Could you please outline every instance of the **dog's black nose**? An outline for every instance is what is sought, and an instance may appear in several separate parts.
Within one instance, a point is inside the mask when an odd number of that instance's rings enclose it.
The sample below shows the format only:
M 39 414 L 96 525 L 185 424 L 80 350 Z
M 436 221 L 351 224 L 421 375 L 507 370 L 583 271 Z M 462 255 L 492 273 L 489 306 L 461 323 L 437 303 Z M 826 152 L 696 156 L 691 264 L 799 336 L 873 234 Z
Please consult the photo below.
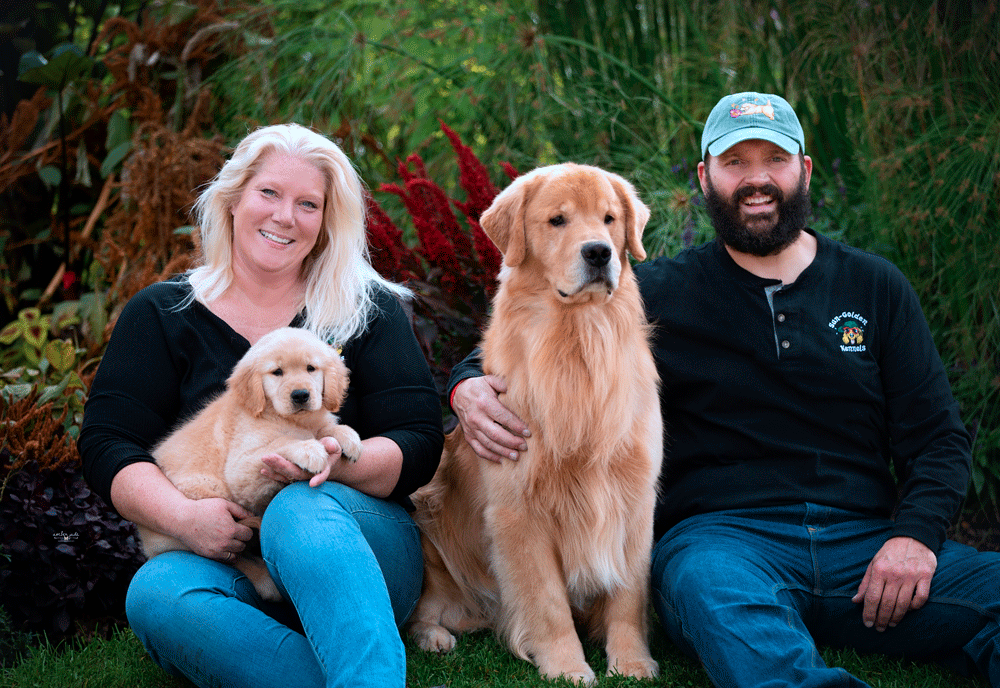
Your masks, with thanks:
M 290 397 L 292 402 L 297 405 L 305 405 L 309 400 L 310 394 L 308 390 L 304 389 L 296 389 L 291 392 Z
M 582 256 L 587 263 L 595 267 L 602 267 L 608 264 L 612 254 L 611 247 L 602 242 L 589 242 L 584 244 L 581 250 Z

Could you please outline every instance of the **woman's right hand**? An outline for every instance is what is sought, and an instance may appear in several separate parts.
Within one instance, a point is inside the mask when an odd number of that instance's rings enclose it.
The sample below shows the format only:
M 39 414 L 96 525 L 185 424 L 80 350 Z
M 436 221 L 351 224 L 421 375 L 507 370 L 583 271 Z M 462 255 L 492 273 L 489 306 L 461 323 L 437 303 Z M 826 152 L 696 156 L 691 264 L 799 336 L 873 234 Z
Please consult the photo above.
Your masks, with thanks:
M 253 536 L 253 530 L 237 521 L 250 518 L 253 514 L 237 504 L 221 498 L 207 498 L 196 500 L 189 500 L 182 512 L 175 537 L 179 539 L 196 554 L 223 562 L 229 562 L 245 549 L 247 543 Z
M 166 477 L 155 463 L 141 461 L 125 466 L 115 476 L 110 489 L 113 505 L 123 517 L 181 541 L 190 550 L 202 556 L 229 563 L 244 548 L 253 535 L 252 529 L 236 521 L 254 516 L 241 506 L 222 498 L 190 499 L 178 490 Z
M 451 404 L 462 427 L 465 439 L 480 457 L 496 462 L 506 459 L 517 460 L 518 452 L 527 450 L 526 437 L 530 437 L 530 431 L 525 423 L 499 401 L 499 394 L 507 391 L 507 386 L 502 377 L 492 375 L 464 379 L 455 387 Z

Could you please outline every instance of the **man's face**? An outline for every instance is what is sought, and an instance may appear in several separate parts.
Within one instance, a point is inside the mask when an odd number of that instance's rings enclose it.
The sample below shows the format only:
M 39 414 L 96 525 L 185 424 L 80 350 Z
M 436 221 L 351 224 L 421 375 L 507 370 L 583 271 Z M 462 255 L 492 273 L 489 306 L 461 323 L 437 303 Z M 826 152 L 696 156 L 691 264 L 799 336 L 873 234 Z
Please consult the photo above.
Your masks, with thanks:
M 811 209 L 808 191 L 812 165 L 810 157 L 791 154 L 775 144 L 766 141 L 753 139 L 736 144 L 720 155 L 699 164 L 698 171 L 710 218 L 719 238 L 729 247 L 740 252 L 758 256 L 774 255 L 794 242 L 807 222 Z

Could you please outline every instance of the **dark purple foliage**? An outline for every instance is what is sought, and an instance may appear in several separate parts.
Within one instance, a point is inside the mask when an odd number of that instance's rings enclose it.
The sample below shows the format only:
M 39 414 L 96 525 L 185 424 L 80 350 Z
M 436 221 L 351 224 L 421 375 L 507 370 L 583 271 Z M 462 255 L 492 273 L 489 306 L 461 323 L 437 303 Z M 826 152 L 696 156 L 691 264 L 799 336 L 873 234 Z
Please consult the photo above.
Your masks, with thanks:
M 52 638 L 64 637 L 75 631 L 74 621 L 112 616 L 123 618 L 124 596 L 129 580 L 143 560 L 133 524 L 116 515 L 86 484 L 78 468 L 69 466 L 41 471 L 36 464 L 28 464 L 10 476 L 0 501 L 0 600 L 8 612 L 15 627 L 25 630 L 44 631 Z

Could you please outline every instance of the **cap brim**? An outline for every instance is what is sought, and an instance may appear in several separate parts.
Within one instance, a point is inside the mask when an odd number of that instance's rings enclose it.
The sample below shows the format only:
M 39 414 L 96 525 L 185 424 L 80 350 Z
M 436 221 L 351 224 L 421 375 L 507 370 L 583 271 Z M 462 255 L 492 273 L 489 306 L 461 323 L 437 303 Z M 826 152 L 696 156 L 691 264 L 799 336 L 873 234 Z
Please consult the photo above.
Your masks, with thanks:
M 774 143 L 793 155 L 798 154 L 800 150 L 799 143 L 794 139 L 786 135 L 770 129 L 755 127 L 746 127 L 729 133 L 710 143 L 707 147 L 707 152 L 713 156 L 718 156 L 734 145 L 746 140 L 757 139 L 768 141 Z

